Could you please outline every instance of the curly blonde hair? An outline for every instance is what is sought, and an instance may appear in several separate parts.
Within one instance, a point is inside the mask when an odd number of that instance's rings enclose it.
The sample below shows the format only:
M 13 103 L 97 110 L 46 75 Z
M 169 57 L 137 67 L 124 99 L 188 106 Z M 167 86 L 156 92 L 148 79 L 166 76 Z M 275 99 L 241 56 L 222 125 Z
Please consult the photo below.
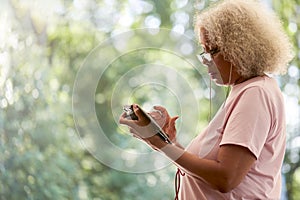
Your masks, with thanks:
M 293 58 L 292 44 L 290 42 L 288 37 L 285 33 L 281 22 L 274 12 L 273 12 L 257 1 L 251 0 L 224 0 L 210 7 L 206 10 L 195 15 L 195 31 L 198 36 L 200 36 L 200 29 L 203 28 L 206 30 L 210 48 L 218 47 L 225 59 L 233 64 L 237 68 L 237 72 L 242 76 L 248 78 L 255 76 L 263 75 L 264 73 L 279 74 L 285 74 L 288 64 Z

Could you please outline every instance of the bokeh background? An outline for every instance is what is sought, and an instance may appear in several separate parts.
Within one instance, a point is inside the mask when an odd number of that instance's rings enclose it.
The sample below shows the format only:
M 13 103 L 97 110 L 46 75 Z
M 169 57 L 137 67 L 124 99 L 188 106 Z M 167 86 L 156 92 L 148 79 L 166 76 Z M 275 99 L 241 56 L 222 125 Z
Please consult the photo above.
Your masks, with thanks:
M 174 195 L 174 175 L 176 170 L 174 166 L 169 165 L 162 169 L 146 173 L 129 173 L 113 169 L 99 161 L 83 144 L 83 139 L 76 129 L 73 117 L 72 99 L 74 84 L 78 71 L 91 51 L 104 41 L 126 31 L 138 28 L 165 28 L 194 39 L 193 26 L 193 17 L 196 11 L 200 11 L 215 1 L 159 0 L 0 0 L 0 199 L 6 200 L 23 199 L 93 199 L 97 200 L 172 199 Z M 197 127 L 199 130 L 209 122 L 210 115 L 208 78 L 205 74 L 205 69 L 200 63 L 197 70 L 190 66 L 185 66 L 182 60 L 159 50 L 155 50 L 148 52 L 139 51 L 113 62 L 106 74 L 101 77 L 95 95 L 95 108 L 99 122 L 110 140 L 120 147 L 146 151 L 150 150 L 132 140 L 118 125 L 112 113 L 114 109 L 111 104 L 112 89 L 121 76 L 135 67 L 150 63 L 163 64 L 168 67 L 173 66 L 188 81 L 192 88 L 196 88 L 197 103 L 201 106 Z M 287 148 L 282 170 L 284 179 L 282 199 L 296 200 L 300 198 L 300 109 L 299 105 L 300 35 L 298 28 L 300 24 L 300 0 L 264 0 L 265 5 L 276 12 L 282 20 L 286 31 L 294 45 L 295 59 L 291 62 L 287 75 L 276 78 L 285 96 L 287 116 Z M 130 101 L 138 102 L 148 108 L 154 103 L 164 104 L 173 115 L 180 114 L 180 109 L 176 108 L 176 101 L 167 99 L 171 96 L 160 87 L 153 87 L 148 85 L 141 89 L 130 93 Z M 212 115 L 224 99 L 223 88 L 212 87 Z M 126 48 L 130 49 L 125 40 L 111 46 L 116 51 Z M 197 48 L 191 48 L 188 44 L 180 50 L 191 55 L 199 53 Z M 170 85 L 180 85 L 176 77 L 166 80 Z M 136 35 L 136 42 L 156 42 Z M 129 101 L 126 95 L 119 94 L 120 102 Z M 146 77 L 151 78 L 154 72 L 144 71 Z M 187 133 L 189 139 L 198 133 Z M 110 159 L 118 161 L 118 156 L 112 156 Z M 193 125 L 180 123 L 180 127 Z M 111 52 L 106 52 L 106 56 L 110 56 Z M 151 93 L 151 98 L 144 93 Z

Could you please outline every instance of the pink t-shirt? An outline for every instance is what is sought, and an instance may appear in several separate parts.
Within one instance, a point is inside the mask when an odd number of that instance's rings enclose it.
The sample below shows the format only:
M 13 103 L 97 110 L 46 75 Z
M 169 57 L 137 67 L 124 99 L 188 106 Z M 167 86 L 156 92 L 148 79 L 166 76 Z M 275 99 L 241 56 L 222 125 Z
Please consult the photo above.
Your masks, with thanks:
M 247 148 L 254 154 L 257 159 L 256 161 L 240 184 L 228 193 L 222 193 L 211 188 L 209 184 L 202 179 L 193 177 L 187 174 L 181 178 L 182 182 L 180 190 L 180 200 L 213 200 L 228 199 L 232 200 L 237 199 L 249 200 L 260 199 L 276 200 L 280 199 L 281 183 L 281 167 L 283 160 L 285 149 L 285 115 L 283 98 L 280 90 L 275 80 L 267 76 L 261 76 L 246 81 L 233 87 L 225 105 L 221 107 L 218 112 L 205 130 L 194 139 L 189 145 L 186 150 L 191 153 L 198 155 L 198 157 L 216 160 L 218 151 L 221 145 L 228 144 L 233 144 L 242 146 Z

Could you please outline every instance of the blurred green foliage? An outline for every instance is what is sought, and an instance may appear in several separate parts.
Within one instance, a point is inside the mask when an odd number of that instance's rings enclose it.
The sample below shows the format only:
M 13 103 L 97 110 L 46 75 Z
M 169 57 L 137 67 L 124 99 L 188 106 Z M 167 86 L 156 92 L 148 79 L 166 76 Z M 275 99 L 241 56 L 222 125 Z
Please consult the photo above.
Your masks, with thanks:
M 150 0 L 74 0 L 38 1 L 2 0 L 0 11 L 0 175 L 0 199 L 6 200 L 23 199 L 96 199 L 110 200 L 153 199 L 173 199 L 175 166 L 169 166 L 159 171 L 142 174 L 133 174 L 116 171 L 98 161 L 84 148 L 76 131 L 72 110 L 72 94 L 74 81 L 78 70 L 92 49 L 100 43 L 113 35 L 132 28 L 151 27 L 164 27 L 193 37 L 193 16 L 196 9 L 203 9 L 211 1 L 164 0 L 166 1 Z M 289 35 L 295 46 L 296 55 L 287 75 L 277 79 L 288 103 L 288 146 L 283 171 L 286 178 L 288 199 L 300 199 L 299 189 L 300 184 L 299 135 L 299 49 L 300 33 L 298 29 L 300 22 L 299 0 L 283 0 L 264 1 L 279 14 Z M 122 58 L 113 63 L 110 71 L 99 83 L 96 99 L 95 105 L 98 118 L 111 139 L 121 146 L 128 146 L 129 137 L 121 134 L 113 118 L 104 108 L 110 108 L 111 85 L 115 84 L 116 78 L 134 66 L 160 59 L 165 60 L 170 65 L 174 62 L 178 63 L 174 58 L 159 52 L 150 53 L 145 56 L 136 54 Z M 206 125 L 209 112 L 209 101 L 203 97 L 198 100 L 203 109 L 199 117 L 200 128 Z M 199 86 L 197 73 L 191 69 L 181 72 L 194 84 Z M 218 106 L 223 99 L 222 89 L 213 87 L 217 94 L 212 101 Z M 143 95 L 133 100 L 142 104 L 150 100 Z M 176 109 L 169 105 L 172 114 L 179 114 Z M 208 91 L 208 87 L 199 89 L 202 94 Z M 191 138 L 198 133 L 189 133 Z M 214 106 L 213 113 L 218 109 Z

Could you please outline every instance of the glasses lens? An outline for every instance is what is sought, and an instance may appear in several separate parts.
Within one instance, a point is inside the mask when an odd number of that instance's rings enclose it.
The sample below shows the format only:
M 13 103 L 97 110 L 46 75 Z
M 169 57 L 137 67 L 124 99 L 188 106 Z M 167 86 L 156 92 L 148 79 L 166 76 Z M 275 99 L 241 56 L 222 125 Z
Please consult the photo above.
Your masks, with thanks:
M 199 61 L 203 64 L 203 55 L 199 54 L 198 53 L 197 57 Z
M 199 60 L 202 64 L 206 65 L 210 62 L 212 61 L 211 55 L 208 53 L 204 53 L 197 55 L 197 56 Z
M 205 60 L 209 62 L 212 60 L 211 55 L 210 53 L 205 53 L 203 54 L 204 60 Z

